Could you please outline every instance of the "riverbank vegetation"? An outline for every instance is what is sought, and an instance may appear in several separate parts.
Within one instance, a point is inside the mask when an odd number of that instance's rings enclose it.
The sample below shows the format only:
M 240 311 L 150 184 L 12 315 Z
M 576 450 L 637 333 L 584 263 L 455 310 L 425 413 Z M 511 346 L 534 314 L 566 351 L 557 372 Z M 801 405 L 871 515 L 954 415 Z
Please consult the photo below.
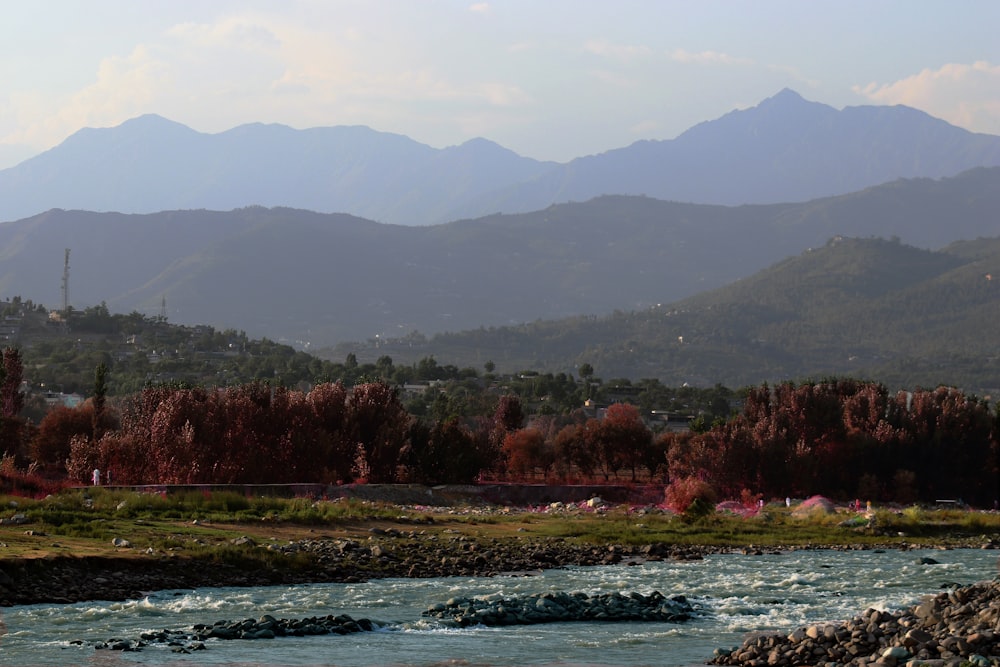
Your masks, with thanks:
M 753 500 L 821 495 L 841 500 L 892 501 L 904 504 L 948 499 L 991 508 L 997 497 L 997 413 L 985 402 L 953 389 L 891 393 L 881 385 L 847 379 L 748 389 L 742 411 L 710 426 L 694 424 L 686 431 L 654 430 L 637 406 L 620 401 L 595 414 L 581 409 L 564 415 L 526 415 L 517 396 L 498 396 L 492 417 L 449 415 L 438 419 L 414 416 L 404 408 L 396 388 L 379 381 L 348 388 L 340 383 L 323 383 L 306 392 L 256 383 L 220 390 L 165 386 L 153 387 L 113 403 L 105 403 L 99 390 L 85 405 L 50 412 L 35 429 L 20 421 L 13 407 L 4 417 L 5 456 L 0 468 L 7 489 L 23 488 L 48 493 L 51 485 L 95 482 L 128 485 L 159 484 L 341 484 L 348 483 L 473 484 L 485 481 L 545 484 L 652 484 L 663 488 L 661 500 L 678 512 L 720 500 Z
M 515 378 L 494 376 L 491 363 L 484 364 L 485 375 L 437 364 L 431 357 L 405 370 L 386 358 L 367 366 L 354 359 L 312 370 L 339 374 L 335 380 L 296 383 L 258 378 L 243 383 L 195 384 L 180 381 L 154 383 L 124 394 L 114 392 L 116 371 L 101 360 L 94 369 L 89 399 L 73 406 L 57 405 L 33 414 L 24 381 L 26 364 L 19 347 L 7 347 L 0 363 L 0 490 L 39 498 L 67 486 L 95 483 L 116 485 L 353 483 L 472 484 L 487 482 L 541 484 L 645 484 L 661 488 L 657 501 L 689 516 L 721 499 L 744 502 L 821 495 L 841 500 L 911 503 L 943 500 L 963 501 L 980 508 L 994 507 L 1000 495 L 998 440 L 1000 413 L 985 401 L 950 387 L 895 392 L 878 383 L 844 378 L 762 385 L 733 392 L 723 387 L 669 390 L 654 381 L 599 380 L 588 363 L 580 366 L 578 378 L 525 373 Z M 110 315 L 104 307 L 67 315 L 76 328 L 130 333 L 130 327 L 150 326 L 155 338 L 164 322 Z M 206 329 L 203 338 L 221 349 L 234 344 Z M 19 311 L 33 311 L 30 303 L 18 303 Z
M 713 509 L 698 516 L 678 514 L 662 506 L 564 504 L 542 507 L 513 508 L 479 504 L 463 504 L 446 507 L 409 506 L 348 498 L 327 499 L 248 496 L 231 491 L 186 491 L 175 493 L 144 493 L 123 489 L 70 489 L 40 500 L 0 495 L 4 509 L 0 535 L 4 559 L 96 555 L 129 558 L 155 554 L 228 562 L 237 557 L 271 563 L 275 553 L 257 547 L 286 545 L 297 540 L 344 538 L 367 541 L 375 535 L 409 535 L 424 540 L 537 540 L 601 546 L 615 544 L 636 546 L 651 544 L 726 548 L 865 547 L 922 544 L 938 546 L 985 545 L 1000 531 L 1000 513 L 926 507 L 877 507 L 869 513 L 842 506 L 834 511 L 803 511 L 802 501 L 773 503 L 739 512 Z

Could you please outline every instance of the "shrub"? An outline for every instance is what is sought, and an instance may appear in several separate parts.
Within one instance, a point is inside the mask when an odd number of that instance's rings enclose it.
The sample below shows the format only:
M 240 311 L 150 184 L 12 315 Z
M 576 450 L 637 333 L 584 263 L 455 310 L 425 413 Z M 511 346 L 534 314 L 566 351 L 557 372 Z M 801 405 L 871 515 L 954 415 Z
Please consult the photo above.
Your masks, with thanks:
M 760 501 L 764 498 L 762 493 L 753 494 L 749 489 L 744 488 L 741 491 L 739 502 L 747 509 L 751 509 L 756 510 L 760 505 Z
M 689 509 L 702 510 L 707 506 L 709 512 L 717 502 L 717 492 L 705 481 L 696 477 L 684 477 L 673 481 L 665 488 L 665 504 L 672 510 L 682 514 L 687 513 Z M 700 501 L 696 507 L 692 508 L 696 501 Z
M 58 493 L 68 485 L 63 481 L 46 479 L 30 472 L 23 472 L 15 469 L 8 471 L 0 468 L 0 493 L 21 497 L 38 499 Z

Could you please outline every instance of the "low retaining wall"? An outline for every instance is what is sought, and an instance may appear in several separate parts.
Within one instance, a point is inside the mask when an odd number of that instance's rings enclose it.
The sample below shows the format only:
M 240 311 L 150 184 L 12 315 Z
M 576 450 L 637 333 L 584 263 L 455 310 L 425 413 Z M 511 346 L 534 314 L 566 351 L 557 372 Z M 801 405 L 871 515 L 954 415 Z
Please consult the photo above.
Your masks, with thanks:
M 547 505 L 554 502 L 577 503 L 596 497 L 615 504 L 657 504 L 663 501 L 663 485 L 574 485 L 506 484 L 495 483 L 478 485 L 441 485 L 432 487 L 412 484 L 359 484 L 337 485 L 311 484 L 221 485 L 143 485 L 132 487 L 136 491 L 160 494 L 230 492 L 253 497 L 261 496 L 272 497 L 354 498 L 400 504 L 442 506 L 469 504 L 485 504 L 515 506 Z

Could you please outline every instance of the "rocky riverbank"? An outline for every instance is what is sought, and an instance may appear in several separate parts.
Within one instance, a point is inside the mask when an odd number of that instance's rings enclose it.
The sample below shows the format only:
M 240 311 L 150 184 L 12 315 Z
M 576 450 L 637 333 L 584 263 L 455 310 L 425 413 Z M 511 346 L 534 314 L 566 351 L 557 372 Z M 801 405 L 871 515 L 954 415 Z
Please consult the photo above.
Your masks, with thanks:
M 894 614 L 871 609 L 850 620 L 798 628 L 787 634 L 764 634 L 747 640 L 742 646 L 729 650 L 719 650 L 710 664 L 746 667 L 777 667 L 811 665 L 847 665 L 861 667 L 871 664 L 892 667 L 905 664 L 914 667 L 976 666 L 986 667 L 1000 663 L 1000 582 L 995 580 L 957 588 L 927 598 L 919 604 Z
M 425 578 L 455 576 L 480 577 L 524 573 L 565 566 L 625 565 L 661 560 L 697 560 L 710 553 L 761 554 L 756 547 L 732 548 L 704 546 L 681 546 L 658 543 L 643 545 L 584 545 L 557 538 L 522 537 L 490 538 L 424 531 L 371 528 L 367 538 L 337 539 L 323 538 L 258 542 L 247 536 L 234 539 L 225 553 L 215 552 L 203 558 L 179 557 L 168 552 L 120 550 L 121 557 L 61 557 L 0 560 L 0 606 L 46 603 L 69 603 L 90 600 L 121 600 L 141 598 L 151 591 L 226 586 L 242 587 L 319 582 L 359 582 L 388 577 Z M 841 549 L 907 549 L 908 545 L 847 545 Z M 976 548 L 995 548 L 990 541 L 955 545 Z M 812 547 L 768 548 L 769 553 Z
M 173 557 L 166 553 L 130 554 L 126 557 L 56 558 L 5 561 L 0 564 L 0 606 L 54 602 L 67 603 L 88 600 L 120 600 L 140 598 L 150 591 L 221 586 L 256 586 L 316 582 L 360 582 L 378 578 L 395 577 L 493 576 L 508 573 L 522 573 L 570 565 L 635 564 L 646 560 L 697 559 L 714 549 L 670 546 L 661 544 L 641 546 L 571 544 L 559 539 L 490 539 L 429 535 L 391 530 L 373 530 L 368 540 L 340 539 L 307 539 L 282 543 L 257 543 L 249 538 L 241 538 L 233 545 L 237 555 L 242 551 L 247 557 L 222 563 L 216 560 Z M 263 560 L 255 550 L 266 550 L 268 558 Z

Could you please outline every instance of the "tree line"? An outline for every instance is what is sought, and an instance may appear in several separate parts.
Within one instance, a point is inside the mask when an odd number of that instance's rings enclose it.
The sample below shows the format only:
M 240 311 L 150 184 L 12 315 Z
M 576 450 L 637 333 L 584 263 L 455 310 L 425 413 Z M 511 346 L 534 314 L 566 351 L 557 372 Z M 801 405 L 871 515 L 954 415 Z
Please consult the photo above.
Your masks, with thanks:
M 303 391 L 257 381 L 223 389 L 160 384 L 110 401 L 106 395 L 106 368 L 97 367 L 93 396 L 79 407 L 55 407 L 35 426 L 20 417 L 20 355 L 14 347 L 3 351 L 3 376 L 0 380 L 0 442 L 3 448 L 2 473 L 22 472 L 87 484 L 93 470 L 110 471 L 116 484 L 246 483 L 473 483 L 479 481 L 550 483 L 656 483 L 678 491 L 701 486 L 724 498 L 827 496 L 904 502 L 958 499 L 989 507 L 999 497 L 997 460 L 999 414 L 985 402 L 953 388 L 892 392 L 877 383 L 846 379 L 748 387 L 741 412 L 709 424 L 699 419 L 687 431 L 653 430 L 637 404 L 613 402 L 598 414 L 581 408 L 557 414 L 528 414 L 519 395 L 494 395 L 488 414 L 463 415 L 449 410 L 448 400 L 423 414 L 412 414 L 400 399 L 399 388 L 381 380 L 347 386 L 340 382 L 323 382 Z

